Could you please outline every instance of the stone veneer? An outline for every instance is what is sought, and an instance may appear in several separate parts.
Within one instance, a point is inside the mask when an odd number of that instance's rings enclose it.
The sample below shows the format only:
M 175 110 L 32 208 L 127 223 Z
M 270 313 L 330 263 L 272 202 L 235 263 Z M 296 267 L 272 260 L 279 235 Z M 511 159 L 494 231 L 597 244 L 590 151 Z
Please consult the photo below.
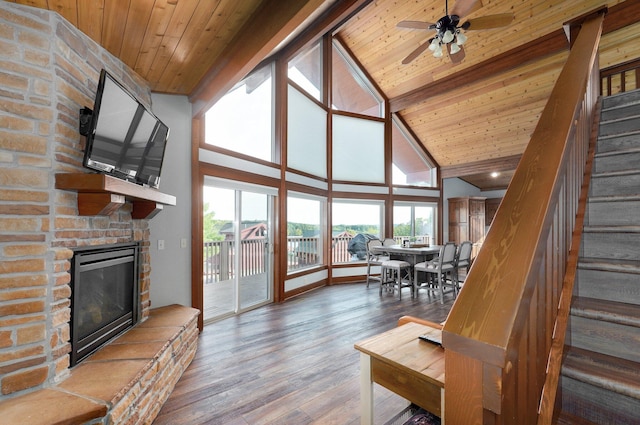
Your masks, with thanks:
M 148 220 L 132 220 L 130 203 L 109 216 L 82 217 L 78 215 L 76 192 L 55 190 L 55 173 L 88 172 L 82 167 L 83 139 L 78 132 L 78 110 L 84 106 L 92 106 L 100 70 L 105 68 L 146 103 L 150 103 L 150 90 L 147 83 L 116 58 L 57 14 L 49 11 L 0 1 L 0 158 L 0 401 L 58 384 L 70 375 L 69 362 L 70 277 L 69 270 L 73 247 L 140 241 L 140 301 L 143 319 L 148 317 L 150 308 L 149 291 L 150 280 L 149 229 Z

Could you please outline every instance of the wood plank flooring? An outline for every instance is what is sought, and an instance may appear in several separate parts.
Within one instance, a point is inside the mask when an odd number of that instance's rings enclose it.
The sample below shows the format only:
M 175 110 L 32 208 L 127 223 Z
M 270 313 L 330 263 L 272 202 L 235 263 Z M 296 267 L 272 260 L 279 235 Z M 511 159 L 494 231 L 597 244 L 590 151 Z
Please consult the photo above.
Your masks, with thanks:
M 417 299 L 412 299 L 408 289 L 404 289 L 401 302 L 394 295 L 384 292 L 380 297 L 378 286 L 367 287 L 362 283 L 323 287 L 279 304 L 272 304 L 206 326 L 199 338 L 198 352 L 153 424 L 191 425 L 202 424 L 240 425 L 275 424 L 325 424 L 354 425 L 360 423 L 359 354 L 353 347 L 354 343 L 394 327 L 399 316 L 408 314 L 439 322 L 445 320 L 453 302 L 452 294 L 445 295 L 445 304 L 441 305 L 436 297 L 422 290 Z M 376 424 L 383 424 L 406 406 L 406 402 L 380 386 L 375 385 Z

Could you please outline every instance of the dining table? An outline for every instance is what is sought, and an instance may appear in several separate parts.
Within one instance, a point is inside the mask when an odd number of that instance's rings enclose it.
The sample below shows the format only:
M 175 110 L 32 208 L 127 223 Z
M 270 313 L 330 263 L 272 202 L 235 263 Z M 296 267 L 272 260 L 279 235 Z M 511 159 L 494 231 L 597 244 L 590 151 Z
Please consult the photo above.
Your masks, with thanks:
M 439 254 L 442 245 L 421 245 L 405 246 L 398 244 L 397 245 L 383 246 L 377 246 L 371 247 L 372 254 L 383 255 L 387 254 L 392 257 L 401 258 L 413 265 L 417 264 L 419 259 L 422 261 L 427 261 Z

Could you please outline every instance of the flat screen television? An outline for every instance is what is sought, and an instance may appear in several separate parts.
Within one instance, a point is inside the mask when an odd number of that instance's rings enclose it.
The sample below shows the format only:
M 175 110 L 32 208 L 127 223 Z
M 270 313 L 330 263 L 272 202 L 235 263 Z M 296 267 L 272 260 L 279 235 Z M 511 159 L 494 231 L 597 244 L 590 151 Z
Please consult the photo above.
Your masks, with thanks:
M 93 109 L 83 108 L 80 112 L 80 133 L 87 137 L 83 163 L 87 168 L 149 187 L 158 188 L 168 135 L 170 129 L 149 110 L 131 93 L 111 75 L 103 69 L 100 76 Z

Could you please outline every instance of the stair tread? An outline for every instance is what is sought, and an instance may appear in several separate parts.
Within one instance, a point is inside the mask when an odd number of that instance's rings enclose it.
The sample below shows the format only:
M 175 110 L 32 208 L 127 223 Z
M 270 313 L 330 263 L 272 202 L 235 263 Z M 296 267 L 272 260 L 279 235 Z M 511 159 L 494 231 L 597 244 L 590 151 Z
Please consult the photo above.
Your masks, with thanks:
M 591 176 L 597 178 L 606 177 L 613 177 L 624 176 L 635 175 L 640 174 L 640 170 L 636 169 L 625 169 L 627 170 L 609 171 L 605 171 L 591 174 L 593 175 Z
M 623 136 L 640 135 L 640 130 L 634 130 L 632 131 L 627 131 L 623 132 L 604 135 L 598 135 L 598 141 L 607 140 L 617 138 Z
M 588 420 L 564 411 L 561 411 L 557 421 L 555 425 L 597 425 L 597 424 Z
M 640 274 L 640 261 L 634 260 L 608 259 L 588 258 L 580 258 L 578 268 L 585 269 L 619 272 Z
M 636 233 L 640 232 L 640 225 L 589 225 L 583 227 L 583 232 L 586 233 Z
M 625 325 L 629 326 L 640 327 L 640 305 L 619 302 L 606 300 L 582 297 L 574 297 L 572 302 L 571 311 L 571 315 Z
M 602 388 L 640 400 L 640 363 L 590 351 L 573 347 L 567 347 L 566 352 L 566 356 L 563 362 L 562 371 L 562 375 Z
M 603 158 L 621 155 L 640 153 L 640 148 L 634 148 L 636 147 L 632 148 L 629 148 L 621 150 L 609 151 L 595 153 L 595 158 Z
M 617 202 L 632 201 L 636 201 L 640 200 L 640 195 L 605 195 L 603 196 L 590 196 L 588 200 L 590 202 Z

